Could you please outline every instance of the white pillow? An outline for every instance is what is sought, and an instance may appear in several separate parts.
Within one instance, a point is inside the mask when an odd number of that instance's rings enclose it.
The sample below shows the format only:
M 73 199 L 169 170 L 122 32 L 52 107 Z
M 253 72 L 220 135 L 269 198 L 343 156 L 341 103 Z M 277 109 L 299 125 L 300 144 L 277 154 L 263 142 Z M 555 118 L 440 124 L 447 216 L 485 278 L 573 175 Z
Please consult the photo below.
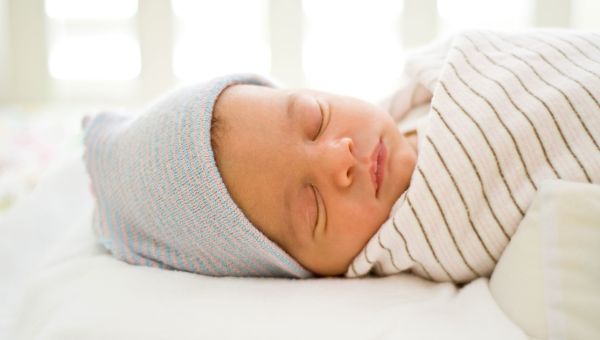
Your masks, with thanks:
M 490 289 L 497 302 L 510 318 L 532 337 L 543 339 L 600 339 L 600 186 L 589 184 L 561 181 L 549 181 L 544 183 L 500 259 L 490 279 Z

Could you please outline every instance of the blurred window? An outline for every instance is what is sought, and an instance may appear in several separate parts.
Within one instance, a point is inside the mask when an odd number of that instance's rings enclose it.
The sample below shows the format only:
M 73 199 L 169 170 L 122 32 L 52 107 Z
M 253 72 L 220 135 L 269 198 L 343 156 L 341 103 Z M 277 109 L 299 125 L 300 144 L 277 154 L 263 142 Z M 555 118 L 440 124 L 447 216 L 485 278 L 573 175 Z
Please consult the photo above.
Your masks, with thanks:
M 48 66 L 51 76 L 56 79 L 65 80 L 121 80 L 134 79 L 139 75 L 141 68 L 140 48 L 135 30 L 133 19 L 137 11 L 137 0 L 45 0 L 45 10 L 48 17 L 48 33 L 49 51 Z
M 303 68 L 308 87 L 316 87 L 321 90 L 359 97 L 365 99 L 372 100 L 380 98 L 394 85 L 401 73 L 402 61 L 400 25 L 399 21 L 404 1 L 394 0 L 376 0 L 370 1 L 348 0 L 332 0 L 328 1 L 304 0 L 303 7 L 305 18 L 305 37 L 303 47 Z
M 218 1 L 184 0 L 173 0 L 172 5 L 176 20 L 175 43 L 173 71 L 177 77 L 184 80 L 205 79 L 226 73 L 241 72 L 253 72 L 261 74 L 269 74 L 271 64 L 268 39 L 268 5 L 266 0 L 222 0 Z
M 517 30 L 532 25 L 531 20 L 534 1 L 530 0 L 438 0 L 438 12 L 441 19 L 441 31 L 445 35 L 449 35 L 461 30 L 472 28 L 503 30 Z
M 0 41 L 0 69 L 14 70 L 14 77 L 3 77 L 0 88 L 11 88 L 14 82 L 42 77 L 39 89 L 16 89 L 7 96 L 9 100 L 27 96 L 27 91 L 42 98 L 95 98 L 128 97 L 140 99 L 172 84 L 174 74 L 179 80 L 190 81 L 201 80 L 225 73 L 250 72 L 273 75 L 276 79 L 296 85 L 378 101 L 399 85 L 406 47 L 416 47 L 434 37 L 446 36 L 465 29 L 521 30 L 538 26 L 568 27 L 586 30 L 600 30 L 600 0 L 342 0 L 218 0 L 146 0 L 44 0 L 23 2 L 16 19 L 16 30 L 0 27 L 7 39 Z M 15 58 L 8 58 L 9 40 L 20 41 L 20 37 L 28 37 L 30 44 L 15 50 Z M 31 23 L 39 23 L 40 10 L 44 11 L 45 21 L 32 29 Z M 50 82 L 43 66 L 45 62 L 49 68 Z M 279 58 L 272 69 L 272 56 Z
M 74 19 L 78 20 L 87 19 L 125 19 L 133 17 L 137 11 L 137 0 L 104 0 L 100 1 L 96 0 L 45 0 L 45 7 L 46 15 L 53 19 Z

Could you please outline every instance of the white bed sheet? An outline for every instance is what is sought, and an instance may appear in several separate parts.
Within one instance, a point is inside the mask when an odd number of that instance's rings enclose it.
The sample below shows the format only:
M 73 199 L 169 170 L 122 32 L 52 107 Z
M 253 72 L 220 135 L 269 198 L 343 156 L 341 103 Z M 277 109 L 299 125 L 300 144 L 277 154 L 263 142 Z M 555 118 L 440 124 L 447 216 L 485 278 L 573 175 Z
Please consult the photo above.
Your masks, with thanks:
M 11 339 L 6 335 L 10 324 L 14 321 L 14 308 L 24 284 L 40 264 L 45 255 L 65 234 L 74 223 L 81 220 L 91 211 L 92 205 L 91 198 L 86 190 L 88 184 L 80 158 L 80 154 L 73 150 L 74 154 L 66 155 L 51 165 L 45 172 L 33 191 L 19 198 L 10 209 L 0 216 L 0 339 Z
M 2 270 L 8 279 L 2 287 L 5 308 L 2 312 L 4 325 L 13 325 L 8 336 L 0 338 L 31 339 L 129 339 L 133 338 L 156 339 L 239 338 L 281 339 L 331 338 L 356 339 L 527 339 L 526 335 L 505 316 L 490 295 L 487 279 L 479 279 L 460 289 L 448 284 L 434 284 L 409 275 L 401 275 L 385 278 L 351 279 L 322 279 L 304 280 L 214 278 L 186 273 L 131 266 L 115 260 L 96 245 L 89 223 L 92 203 L 87 191 L 87 181 L 82 163 L 75 157 L 43 182 L 29 197 L 18 204 L 0 221 Z

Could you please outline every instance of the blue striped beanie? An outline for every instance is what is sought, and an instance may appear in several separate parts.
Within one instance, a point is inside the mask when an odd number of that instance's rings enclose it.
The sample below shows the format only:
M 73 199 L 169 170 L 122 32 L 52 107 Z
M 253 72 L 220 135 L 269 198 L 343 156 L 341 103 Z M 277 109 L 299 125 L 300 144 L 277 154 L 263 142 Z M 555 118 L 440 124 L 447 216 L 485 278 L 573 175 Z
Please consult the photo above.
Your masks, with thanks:
M 131 264 L 151 266 L 217 276 L 308 277 L 313 275 L 253 226 L 231 197 L 221 177 L 214 158 L 210 135 L 213 107 L 218 96 L 228 86 L 242 83 L 266 86 L 274 86 L 271 82 L 255 75 L 239 74 L 217 78 L 205 83 L 181 88 L 163 96 L 137 117 L 105 111 L 84 122 L 84 159 L 96 196 L 93 224 L 98 239 L 115 257 Z

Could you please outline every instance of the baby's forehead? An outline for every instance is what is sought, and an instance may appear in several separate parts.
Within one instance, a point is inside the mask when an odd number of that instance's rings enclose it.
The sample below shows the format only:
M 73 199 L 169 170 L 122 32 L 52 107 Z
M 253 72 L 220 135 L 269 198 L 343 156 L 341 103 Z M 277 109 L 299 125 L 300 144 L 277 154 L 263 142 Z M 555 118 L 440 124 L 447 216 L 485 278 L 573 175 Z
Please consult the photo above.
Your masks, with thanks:
M 215 102 L 213 113 L 218 113 L 231 108 L 232 106 L 241 105 L 246 108 L 250 108 L 258 106 L 262 104 L 266 101 L 271 101 L 278 97 L 286 94 L 290 90 L 275 87 L 251 84 L 234 84 L 223 90 L 218 96 Z

